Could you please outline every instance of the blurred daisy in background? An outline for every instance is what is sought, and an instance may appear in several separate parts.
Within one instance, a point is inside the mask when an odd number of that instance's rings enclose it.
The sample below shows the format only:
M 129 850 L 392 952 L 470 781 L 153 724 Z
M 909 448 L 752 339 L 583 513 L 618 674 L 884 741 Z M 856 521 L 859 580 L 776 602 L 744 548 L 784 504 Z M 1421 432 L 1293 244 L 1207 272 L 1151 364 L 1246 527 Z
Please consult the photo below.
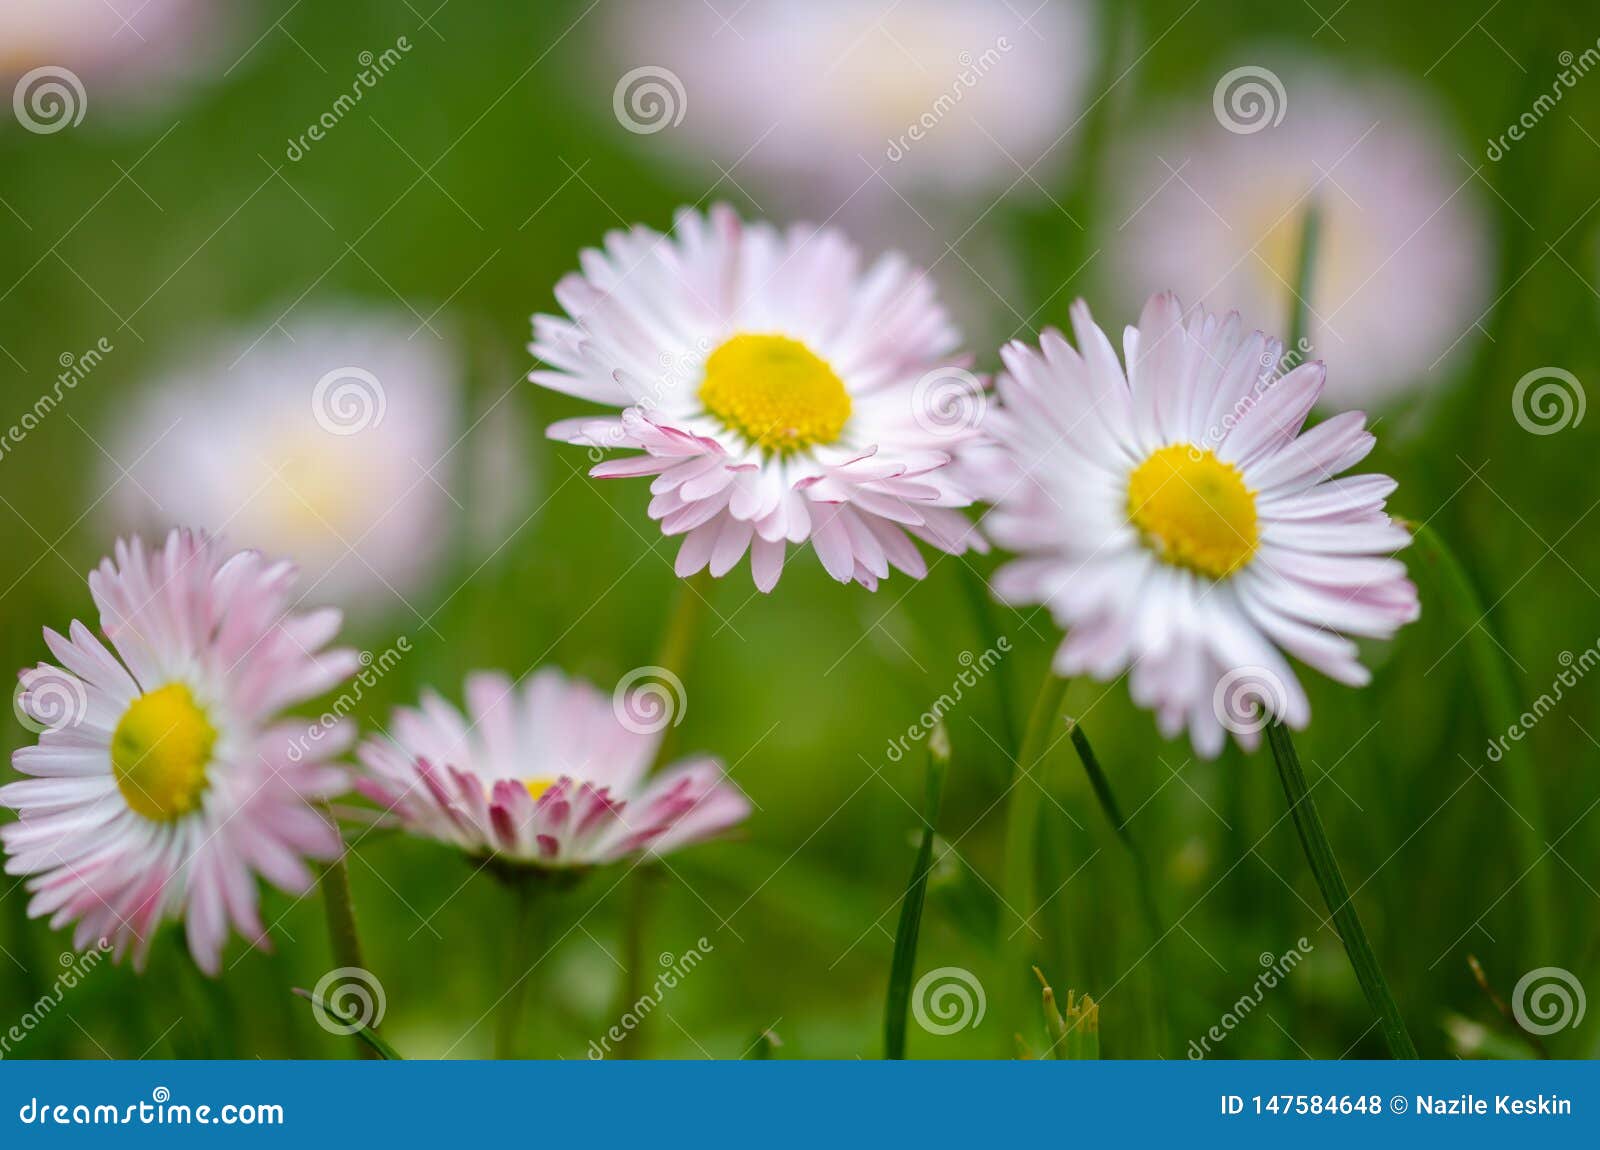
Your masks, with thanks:
M 604 250 L 583 251 L 580 271 L 562 279 L 554 292 L 567 317 L 535 315 L 532 352 L 543 364 L 530 377 L 544 387 L 625 410 L 619 415 L 568 419 L 549 428 L 550 436 L 590 447 L 592 456 L 617 447 L 641 452 L 593 467 L 596 478 L 652 476 L 650 514 L 668 535 L 685 536 L 675 564 L 679 575 L 728 573 L 749 551 L 755 586 L 767 592 L 777 583 L 789 545 L 811 544 L 831 577 L 874 589 L 892 566 L 918 579 L 928 568 L 907 534 L 953 555 L 987 546 L 960 510 L 974 500 L 971 479 L 951 464 L 976 443 L 985 399 L 983 385 L 955 359 L 959 339 L 925 278 L 897 254 L 884 255 L 864 269 L 857 249 L 836 231 L 798 225 L 783 232 L 769 223 L 743 224 L 731 209 L 718 205 L 706 216 L 682 210 L 671 238 L 642 227 L 607 234 Z
M 519 684 L 501 673 L 476 673 L 466 680 L 466 714 L 429 691 L 418 709 L 397 709 L 387 737 L 367 739 L 357 751 L 366 772 L 356 787 L 410 831 L 455 846 L 472 855 L 493 855 L 503 861 L 546 868 L 579 868 L 607 863 L 643 852 L 663 853 L 721 832 L 747 818 L 751 806 L 714 758 L 692 757 L 648 775 L 667 725 L 648 700 L 605 692 L 546 667 Z
M 1122 146 L 1114 180 L 1123 210 L 1107 212 L 1104 251 L 1120 278 L 1124 306 L 1134 307 L 1152 284 L 1166 284 L 1201 303 L 1220 299 L 1285 331 L 1296 282 L 1303 217 L 1313 199 L 1320 205 L 1322 220 L 1309 320 L 1310 354 L 1328 362 L 1330 403 L 1382 403 L 1442 381 L 1440 362 L 1470 343 L 1494 274 L 1487 214 L 1470 164 L 1459 158 L 1453 132 L 1420 94 L 1391 79 L 1344 78 L 1308 64 L 1269 71 L 1247 66 L 1221 78 L 1211 101 L 1197 96 L 1184 111 L 1150 118 L 1159 126 Z
M 1348 686 L 1365 684 L 1370 678 L 1349 635 L 1385 639 L 1419 614 L 1416 591 L 1393 552 L 1409 544 L 1411 535 L 1384 511 L 1395 481 L 1377 474 L 1332 479 L 1361 460 L 1375 444 L 1359 411 L 1334 416 L 1301 435 L 1302 425 L 1324 389 L 1325 365 L 1312 361 L 1278 374 L 1283 347 L 1260 332 L 1244 335 L 1237 312 L 1220 318 L 1197 308 L 1185 318 L 1175 295 L 1153 296 L 1124 338 L 1127 373 L 1082 300 L 1071 308 L 1077 351 L 1058 332 L 1046 331 L 1037 350 L 1015 341 L 1001 351 L 1005 370 L 995 384 L 1001 403 L 985 420 L 985 430 L 1009 449 L 1031 481 L 1001 500 L 985 521 L 995 541 L 1023 556 L 998 570 L 992 586 L 1013 605 L 1044 603 L 1068 633 L 1053 661 L 1056 674 L 1110 680 L 1128 670 L 1133 701 L 1154 711 L 1167 738 L 1186 729 L 1198 753 L 1214 758 L 1229 732 L 1251 749 L 1269 714 L 1298 729 L 1309 721 L 1310 703 L 1281 650 Z
M 349 603 L 358 610 L 395 609 L 420 590 L 447 549 L 453 522 L 464 519 L 454 495 L 465 452 L 452 449 L 462 431 L 462 368 L 452 348 L 398 315 L 330 311 L 229 341 L 191 361 L 139 395 L 117 424 L 105 481 L 116 488 L 108 503 L 118 522 L 192 523 L 270 552 L 293 555 L 310 579 L 309 601 Z
M 769 191 L 782 209 L 831 216 L 858 192 L 866 199 L 899 199 L 873 173 L 906 195 L 920 188 L 959 195 L 978 189 L 1032 195 L 1036 187 L 1019 169 L 1030 167 L 1044 184 L 1071 155 L 1073 140 L 1061 138 L 1080 112 L 1095 50 L 1090 6 L 1078 0 L 1035 0 L 1017 7 L 974 0 L 733 0 L 715 5 L 696 0 L 668 4 L 632 0 L 616 7 L 610 24 L 609 53 L 618 82 L 612 109 L 624 127 L 730 169 L 734 186 L 751 180 L 759 201 Z
M 113 114 L 155 101 L 213 66 L 239 18 L 222 6 L 198 0 L 6 0 L 0 7 L 0 84 L 24 102 L 28 119 L 52 132 L 77 120 L 82 102 L 93 105 L 81 111 L 100 120 L 102 111 Z M 0 117 L 1 128 L 11 117 Z M 101 95 L 112 99 L 102 105 Z
M 292 893 L 305 892 L 314 880 L 304 858 L 332 859 L 340 849 L 339 834 L 311 805 L 347 790 L 345 772 L 325 764 L 353 743 L 354 727 L 340 722 L 309 741 L 304 724 L 279 717 L 283 709 L 324 693 L 355 671 L 355 652 L 325 649 L 340 627 L 338 610 L 287 614 L 296 569 L 249 551 L 230 555 L 202 534 L 175 529 L 162 547 L 149 552 L 138 538 L 123 543 L 88 578 L 110 650 L 82 623 L 73 622 L 67 638 L 46 628 L 45 641 L 60 665 L 43 664 L 22 674 L 19 710 L 40 733 L 38 744 L 14 752 L 13 767 L 32 778 L 0 787 L 0 803 L 18 812 L 19 820 L 0 829 L 8 874 L 28 875 L 29 917 L 50 916 L 53 929 L 76 921 L 73 945 L 81 951 L 106 940 L 142 968 L 157 928 L 166 920 L 184 919 L 190 952 L 201 969 L 216 975 L 230 926 L 261 947 L 267 942 L 258 907 L 257 875 Z

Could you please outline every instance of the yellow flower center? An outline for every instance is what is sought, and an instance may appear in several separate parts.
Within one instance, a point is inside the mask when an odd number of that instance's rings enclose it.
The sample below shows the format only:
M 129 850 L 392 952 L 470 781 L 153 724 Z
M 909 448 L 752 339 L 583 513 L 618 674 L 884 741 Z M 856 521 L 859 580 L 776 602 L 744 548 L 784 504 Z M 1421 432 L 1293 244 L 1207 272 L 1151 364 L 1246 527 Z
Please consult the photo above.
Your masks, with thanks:
M 138 697 L 119 721 L 111 740 L 111 757 L 117 784 L 130 809 L 154 821 L 172 821 L 196 809 L 207 787 L 207 770 L 217 733 L 185 684 L 173 683 Z
M 763 449 L 781 453 L 837 441 L 851 413 L 851 400 L 846 388 L 830 366 L 801 343 L 782 335 L 735 335 L 715 349 L 706 361 L 703 381 L 697 394 L 707 410 L 727 427 Z
M 1218 580 L 1248 564 L 1257 548 L 1259 535 L 1255 494 L 1247 487 L 1239 470 L 1208 451 L 1179 443 L 1153 452 L 1131 475 L 1128 488 L 1128 517 L 1147 543 L 1164 561 Z
M 544 778 L 522 780 L 522 784 L 532 799 L 536 801 L 555 783 L 556 779 Z

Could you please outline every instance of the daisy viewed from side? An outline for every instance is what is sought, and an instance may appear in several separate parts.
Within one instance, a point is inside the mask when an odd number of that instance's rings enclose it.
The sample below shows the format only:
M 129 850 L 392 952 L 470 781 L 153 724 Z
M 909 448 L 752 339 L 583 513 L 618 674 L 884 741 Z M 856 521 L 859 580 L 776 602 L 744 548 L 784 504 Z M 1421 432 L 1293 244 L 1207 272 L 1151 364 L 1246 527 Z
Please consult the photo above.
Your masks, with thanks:
M 721 832 L 747 818 L 751 805 L 712 757 L 692 757 L 648 777 L 666 726 L 647 700 L 608 696 L 589 684 L 546 667 L 518 685 L 501 673 L 481 672 L 467 677 L 466 713 L 429 691 L 417 709 L 397 709 L 388 736 L 366 740 L 357 753 L 367 773 L 355 785 L 411 831 L 455 846 L 468 853 L 535 868 L 568 870 L 606 863 L 646 851 L 662 853 Z
M 353 742 L 353 729 L 339 724 L 310 742 L 304 724 L 281 717 L 282 709 L 321 694 L 350 675 L 358 664 L 354 651 L 326 649 L 341 624 L 337 610 L 288 613 L 295 568 L 249 550 L 228 556 L 207 536 L 180 529 L 152 552 L 138 539 L 122 542 L 88 579 L 110 650 L 84 624 L 74 621 L 66 638 L 46 628 L 45 641 L 59 663 L 23 672 L 18 709 L 41 730 L 37 744 L 16 750 L 12 765 L 29 778 L 0 788 L 0 803 L 18 812 L 19 820 L 0 829 L 8 874 L 29 875 L 30 917 L 50 916 L 52 928 L 75 922 L 74 946 L 81 950 L 104 938 L 142 968 L 156 929 L 167 919 L 184 919 L 190 952 L 201 969 L 215 975 L 230 925 L 259 946 L 267 943 L 258 908 L 257 875 L 290 892 L 304 892 L 314 879 L 303 858 L 333 859 L 341 846 L 337 831 L 311 805 L 347 790 L 345 773 L 326 762 Z
M 1123 339 L 1127 373 L 1082 300 L 1071 309 L 1077 350 L 1055 331 L 1045 331 L 1038 350 L 1014 342 L 1001 351 L 1006 370 L 996 383 L 1001 403 L 985 420 L 985 430 L 1008 448 L 1030 480 L 1002 499 L 987 521 L 996 542 L 1022 554 L 996 575 L 995 592 L 1012 604 L 1044 603 L 1068 633 L 1053 661 L 1057 674 L 1111 679 L 1128 670 L 1134 701 L 1153 710 L 1168 738 L 1186 728 L 1198 753 L 1214 758 L 1230 729 L 1246 748 L 1254 747 L 1264 720 L 1241 697 L 1295 728 L 1309 722 L 1307 696 L 1282 651 L 1349 686 L 1369 681 L 1351 636 L 1388 638 L 1420 612 L 1415 589 L 1394 553 L 1411 538 L 1384 510 L 1395 483 L 1381 474 L 1333 478 L 1359 462 L 1375 444 L 1361 412 L 1344 413 L 1300 433 L 1325 383 L 1322 363 L 1280 364 L 1282 345 L 1259 331 L 1245 335 L 1236 312 L 1220 318 L 1198 308 L 1185 316 L 1174 294 L 1154 295 Z
M 642 227 L 607 235 L 604 250 L 584 251 L 581 269 L 555 288 L 566 317 L 535 315 L 532 351 L 544 364 L 530 379 L 554 390 L 623 409 L 620 415 L 571 419 L 550 427 L 550 436 L 596 449 L 629 448 L 641 453 L 593 467 L 595 477 L 652 476 L 650 514 L 668 535 L 684 535 L 675 570 L 724 575 L 749 551 L 755 583 L 764 592 L 776 585 L 789 545 L 810 542 L 830 576 L 874 588 L 892 566 L 920 579 L 927 567 L 908 535 L 952 554 L 986 546 L 961 511 L 975 496 L 953 461 L 976 442 L 983 387 L 954 357 L 959 339 L 927 280 L 897 255 L 885 255 L 863 270 L 857 249 L 835 230 L 742 223 L 730 207 L 716 206 L 708 215 L 682 210 L 671 238 Z

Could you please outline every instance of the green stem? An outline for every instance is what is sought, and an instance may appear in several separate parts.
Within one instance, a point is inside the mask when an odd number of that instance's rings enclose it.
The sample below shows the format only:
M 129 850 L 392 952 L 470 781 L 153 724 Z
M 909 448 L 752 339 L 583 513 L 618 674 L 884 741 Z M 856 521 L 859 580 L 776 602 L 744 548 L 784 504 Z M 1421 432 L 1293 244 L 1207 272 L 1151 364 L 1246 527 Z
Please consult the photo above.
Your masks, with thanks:
M 655 867 L 640 865 L 630 877 L 623 923 L 622 960 L 625 969 L 613 1017 L 619 1017 L 631 1011 L 642 995 L 645 967 L 645 936 L 651 891 L 656 875 Z M 612 1047 L 611 1056 L 619 1060 L 644 1058 L 644 1026 L 639 1026 L 624 1032 L 623 1037 Z
M 1305 355 L 1300 346 L 1309 328 L 1309 318 L 1311 311 L 1311 296 L 1316 269 L 1321 227 L 1321 205 L 1313 199 L 1308 205 L 1302 219 L 1299 247 L 1299 257 L 1289 331 L 1288 353 L 1293 356 L 1292 366 L 1298 366 Z
M 928 740 L 929 755 L 926 784 L 924 827 L 917 855 L 903 899 L 895 937 L 885 1012 L 885 1059 L 904 1060 L 909 1006 L 928 877 L 932 867 L 935 830 L 951 755 L 948 733 L 942 723 L 935 727 Z
M 654 664 L 682 682 L 686 678 L 713 583 L 708 571 L 704 570 L 682 581 L 657 650 Z M 651 769 L 657 769 L 669 760 L 677 726 L 676 720 L 666 727 Z
M 335 859 L 324 866 L 319 880 L 333 961 L 336 967 L 367 971 L 357 927 L 346 859 L 349 849 L 341 844 L 341 852 Z M 359 1044 L 358 1049 L 363 1058 L 372 1059 L 380 1057 L 365 1044 Z M 324 814 L 331 820 L 335 819 L 331 809 L 324 805 Z
M 1465 635 L 1472 679 L 1486 725 L 1492 736 L 1515 729 L 1522 713 L 1519 694 L 1503 648 L 1490 631 L 1488 616 L 1465 570 L 1439 534 L 1425 524 L 1408 524 L 1416 541 L 1418 556 L 1430 569 L 1453 618 L 1453 629 Z M 1549 868 L 1542 865 L 1549 841 L 1538 779 L 1531 754 L 1523 742 L 1503 740 L 1503 775 L 1516 816 L 1509 822 L 1522 870 L 1532 891 L 1525 920 L 1526 950 L 1537 964 L 1550 960 L 1549 924 L 1555 922 Z
M 1003 905 L 1001 909 L 1001 952 L 1005 959 L 1003 1001 L 1016 1005 L 1021 991 L 1028 986 L 1034 948 L 1030 941 L 1037 902 L 1038 839 L 1043 785 L 1035 770 L 1043 757 L 1064 702 L 1068 681 L 1047 670 L 1027 725 L 1010 794 L 1004 849 Z
M 714 581 L 707 570 L 681 581 L 657 650 L 655 665 L 682 682 L 687 676 Z M 625 970 L 613 1015 L 618 1016 L 631 1010 L 640 997 L 644 976 L 644 939 L 648 929 L 654 866 L 642 862 L 628 881 L 622 926 Z M 642 1058 L 646 1027 L 630 1029 L 614 1048 L 615 1058 Z M 670 761 L 677 725 L 675 721 L 666 726 L 649 770 L 653 773 Z
M 996 641 L 1002 636 L 997 627 L 988 584 L 980 573 L 970 563 L 962 562 L 962 582 L 982 642 Z M 995 677 L 1004 745 L 1010 755 L 1020 755 L 1019 738 L 1012 703 L 1017 695 L 1010 659 L 1003 658 L 995 665 Z
M 512 877 L 511 886 L 515 902 L 509 953 L 509 987 L 500 1005 L 497 1020 L 494 1052 L 497 1060 L 515 1059 L 526 999 L 532 978 L 536 929 L 534 911 L 538 898 L 539 877 L 535 875 Z
M 1111 789 L 1109 781 L 1081 724 L 1070 717 L 1067 721 L 1072 744 L 1103 812 L 1132 862 L 1141 909 L 1155 954 L 1156 988 L 1153 998 L 1158 1015 L 1157 1030 L 1163 1053 L 1170 1043 L 1169 1022 L 1166 998 L 1173 983 L 1169 976 L 1162 946 L 1166 933 L 1146 861 L 1134 838 Z
M 1287 727 L 1274 719 L 1268 727 L 1268 738 L 1292 816 L 1304 850 L 1328 910 L 1368 1002 L 1378 1016 L 1391 1056 L 1398 1059 L 1417 1059 L 1417 1052 L 1362 926 L 1318 814 Z

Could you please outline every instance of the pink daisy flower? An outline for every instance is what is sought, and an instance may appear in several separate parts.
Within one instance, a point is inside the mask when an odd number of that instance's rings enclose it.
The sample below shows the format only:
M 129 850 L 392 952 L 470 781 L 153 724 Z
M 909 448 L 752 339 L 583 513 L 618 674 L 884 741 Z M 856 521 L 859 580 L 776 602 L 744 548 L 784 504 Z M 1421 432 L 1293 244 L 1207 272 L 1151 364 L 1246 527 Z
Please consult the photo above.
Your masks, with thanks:
M 1186 726 L 1197 752 L 1213 758 L 1231 730 L 1242 745 L 1253 748 L 1269 714 L 1302 728 L 1311 714 L 1305 693 L 1282 651 L 1349 686 L 1369 681 L 1351 636 L 1387 638 L 1420 613 L 1415 588 L 1392 552 L 1409 544 L 1410 534 L 1384 511 L 1395 481 L 1377 474 L 1332 479 L 1360 461 L 1375 444 L 1359 411 L 1338 415 L 1301 434 L 1302 425 L 1324 386 L 1322 363 L 1282 364 L 1282 344 L 1258 331 L 1245 336 L 1236 312 L 1220 318 L 1196 308 L 1186 318 L 1175 295 L 1154 295 L 1123 339 L 1128 372 L 1081 300 L 1072 309 L 1077 351 L 1056 331 L 1045 331 L 1038 350 L 1014 342 L 1001 351 L 1006 371 L 996 383 L 1001 405 L 987 418 L 984 430 L 1008 447 L 1028 480 L 1000 501 L 987 522 L 995 541 L 1023 555 L 996 573 L 995 592 L 1010 603 L 1045 603 L 1068 634 L 1054 658 L 1056 673 L 1111 679 L 1129 670 L 1133 699 L 1156 712 L 1162 732 L 1171 738 Z
M 768 592 L 780 577 L 788 546 L 810 543 L 830 576 L 874 588 L 893 566 L 919 579 L 927 570 L 910 536 L 952 554 L 986 546 L 961 511 L 975 495 L 952 462 L 976 440 L 984 386 L 953 358 L 960 340 L 928 281 L 896 254 L 883 256 L 863 272 L 857 249 L 835 230 L 742 223 L 730 208 L 718 205 L 706 216 L 684 209 L 671 238 L 642 227 L 607 235 L 604 251 L 584 251 L 581 270 L 558 283 L 555 294 L 568 317 L 535 316 L 532 352 L 545 364 L 529 378 L 554 390 L 623 409 L 620 415 L 567 420 L 549 428 L 550 436 L 594 449 L 628 448 L 641 453 L 594 466 L 595 477 L 652 476 L 650 514 L 668 535 L 683 535 L 675 570 L 684 577 L 706 568 L 721 577 L 749 552 L 755 585 Z
M 645 701 L 609 697 L 591 685 L 546 667 L 519 685 L 501 673 L 479 672 L 466 679 L 467 714 L 429 691 L 418 709 L 397 709 L 389 737 L 364 740 L 357 754 L 368 773 L 355 784 L 360 792 L 383 806 L 411 831 L 458 847 L 465 852 L 543 868 L 578 868 L 611 862 L 640 852 L 663 853 L 722 831 L 746 819 L 751 806 L 713 757 L 691 757 L 647 778 L 666 725 Z
M 19 711 L 40 729 L 38 744 L 16 750 L 12 765 L 29 778 L 0 788 L 0 803 L 17 811 L 20 819 L 0 829 L 9 874 L 29 875 L 30 917 L 49 916 L 55 929 L 75 921 L 74 946 L 81 950 L 105 939 L 142 969 L 156 928 L 165 920 L 184 919 L 190 952 L 201 969 L 215 975 L 230 925 L 260 947 L 268 945 L 258 910 L 257 875 L 290 892 L 304 892 L 314 879 L 303 858 L 332 859 L 340 848 L 339 834 L 311 805 L 347 789 L 345 774 L 324 761 L 349 746 L 353 731 L 334 726 L 315 744 L 307 744 L 304 725 L 279 716 L 284 708 L 319 695 L 349 676 L 358 664 L 353 651 L 325 649 L 341 623 L 337 610 L 288 614 L 294 567 L 247 550 L 227 557 L 212 538 L 178 529 L 153 553 L 138 539 L 122 542 L 88 579 L 110 649 L 76 620 L 66 637 L 46 628 L 45 641 L 59 663 L 23 672 Z

